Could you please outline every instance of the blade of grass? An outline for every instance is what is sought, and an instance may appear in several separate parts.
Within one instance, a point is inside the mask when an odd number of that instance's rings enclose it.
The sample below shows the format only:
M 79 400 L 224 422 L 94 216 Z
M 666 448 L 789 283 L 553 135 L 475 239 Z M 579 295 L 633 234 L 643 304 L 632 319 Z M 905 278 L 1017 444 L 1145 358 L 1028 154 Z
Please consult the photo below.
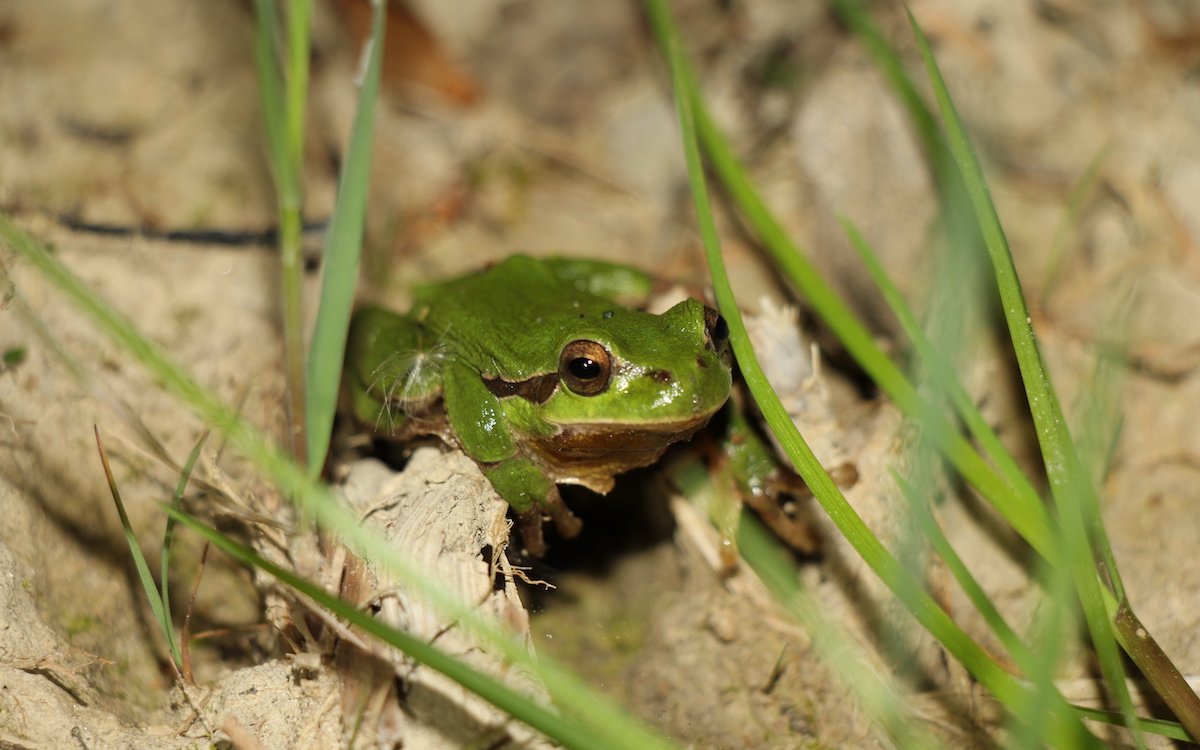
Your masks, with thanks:
M 268 160 L 278 192 L 281 185 L 291 184 L 293 180 L 285 172 L 291 164 L 284 159 L 283 108 L 283 84 L 280 66 L 280 58 L 276 35 L 276 24 L 272 0 L 254 0 L 255 21 L 255 58 L 259 83 L 260 106 L 264 120 L 265 138 L 268 151 Z
M 1098 346 L 1088 388 L 1080 390 L 1075 410 L 1077 421 L 1074 433 L 1079 435 L 1078 452 L 1090 486 L 1099 486 L 1107 475 L 1123 419 L 1120 394 L 1124 383 L 1124 360 L 1129 348 L 1127 334 L 1133 300 L 1132 288 L 1126 287 L 1122 292 L 1112 295 L 1111 309 L 1100 327 L 1105 332 L 1104 339 Z M 1098 509 L 1089 519 L 1091 539 L 1096 548 L 1103 571 L 1115 599 L 1122 602 L 1127 599 L 1123 581 Z
M 1187 742 L 1197 742 L 1179 723 L 1159 719 L 1138 717 L 1136 721 L 1141 730 L 1167 738 Z M 1124 724 L 1124 718 L 1121 713 L 1074 705 L 1071 707 L 1081 715 L 1092 720 L 1120 726 Z
M 498 708 L 567 747 L 601 750 L 612 747 L 584 724 L 566 719 L 488 675 L 445 653 L 423 640 L 391 626 L 360 610 L 352 604 L 327 592 L 317 585 L 265 559 L 221 533 L 208 527 L 189 515 L 175 508 L 164 507 L 170 517 L 183 524 L 234 559 L 268 574 L 344 620 L 450 678 Z
M 927 503 L 907 479 L 892 469 L 891 475 L 908 501 L 913 515 L 925 536 L 973 605 L 1008 652 L 1018 664 L 1030 664 L 1034 662 L 1033 654 L 1007 622 L 948 540 L 930 511 Z
M 306 470 L 284 455 L 272 441 L 233 412 L 173 363 L 158 346 L 141 335 L 128 320 L 111 308 L 35 239 L 16 228 L 6 216 L 0 213 L 0 237 L 79 308 L 109 338 L 149 372 L 167 390 L 187 405 L 271 480 L 280 494 L 361 557 L 368 559 L 402 581 L 451 620 L 486 643 L 509 662 L 539 677 L 558 706 L 587 724 L 593 733 L 614 748 L 670 748 L 674 745 L 600 695 L 543 653 L 534 658 L 523 643 L 479 617 L 473 604 L 457 601 L 448 587 L 417 568 L 402 550 L 395 549 L 335 499 L 328 488 L 310 479 Z
M 1090 160 L 1068 196 L 1063 212 L 1052 237 L 1042 272 L 1043 280 L 1040 300 L 1043 307 L 1058 285 L 1062 263 L 1066 254 L 1067 240 L 1073 229 L 1085 201 L 1090 195 L 1099 178 L 1100 170 L 1113 151 L 1111 143 L 1101 148 Z
M 375 105 L 378 98 L 383 50 L 385 9 L 383 0 L 373 0 L 372 30 L 366 51 L 366 63 L 344 167 L 341 175 L 338 195 L 327 238 L 321 294 L 307 365 L 308 450 L 310 477 L 320 475 L 329 444 L 336 405 L 347 333 L 358 273 L 371 162 Z
M 183 657 L 183 679 L 190 685 L 195 685 L 191 659 L 191 622 L 198 591 L 207 562 L 207 558 L 211 545 L 206 541 L 202 549 L 185 612 L 181 634 L 181 649 Z M 168 520 L 174 524 L 175 519 L 168 515 Z
M 1032 663 L 1021 664 L 1026 677 L 1033 682 L 1033 697 L 1020 716 L 1021 724 L 1012 728 L 1013 741 L 1017 747 L 1025 747 L 1033 750 L 1044 746 L 1043 736 L 1046 714 L 1043 704 L 1047 697 L 1058 692 L 1053 681 L 1070 646 L 1077 641 L 1079 633 L 1079 612 L 1074 593 L 1072 573 L 1069 566 L 1056 566 L 1044 560 L 1036 560 L 1035 578 L 1044 594 L 1035 622 L 1030 642 L 1031 651 L 1039 656 Z
M 951 162 L 935 117 L 909 75 L 900 57 L 875 24 L 861 2 L 854 0 L 829 0 L 829 4 L 838 16 L 857 37 L 895 92 L 915 127 L 923 148 L 933 168 L 933 177 L 941 182 L 950 174 L 939 167 Z
M 1053 595 L 1046 600 L 1047 612 L 1038 642 L 1033 647 L 1027 646 L 1007 624 L 942 533 L 916 489 L 905 478 L 895 475 L 925 535 L 973 604 L 1033 685 L 1033 697 L 1016 707 L 1011 717 L 1011 736 L 1014 747 L 1041 747 L 1047 703 L 1056 690 L 1053 683 L 1054 671 L 1065 646 L 1069 624 L 1074 623 L 1072 591 L 1064 586 L 1058 562 L 1048 562 L 1043 558 L 1033 561 L 1051 573 L 1037 578 L 1048 582 Z M 946 395 L 974 439 L 997 464 L 1005 477 L 1016 486 L 1028 485 L 1023 472 L 975 406 L 953 369 L 921 328 L 911 310 L 856 227 L 846 219 L 841 219 L 844 231 L 926 368 L 936 391 Z
M 1036 579 L 1046 582 L 1041 590 L 1053 593 L 1044 599 L 1042 623 L 1035 643 L 1028 647 L 1007 624 L 942 533 L 922 498 L 930 493 L 934 484 L 922 472 L 913 475 L 925 479 L 919 492 L 914 484 L 892 471 L 920 528 L 960 585 L 1032 685 L 1032 694 L 1012 709 L 1007 722 L 1010 747 L 1034 749 L 1044 747 L 1048 707 L 1057 690 L 1052 680 L 1066 645 L 1074 616 L 1074 599 L 1068 575 L 1061 573 L 1058 565 L 1039 557 L 1033 561 L 1044 573 Z M 941 342 L 936 349 L 854 225 L 841 220 L 852 245 L 925 364 L 933 392 L 947 395 L 985 451 L 1007 462 L 1001 472 L 1024 477 L 970 399 L 942 352 L 955 349 L 965 332 L 951 322 L 966 317 L 967 310 L 945 313 L 940 321 L 927 324 Z M 968 240 L 947 245 L 932 298 L 944 297 L 943 304 L 952 304 L 964 297 L 964 251 L 948 252 L 950 248 L 969 248 Z M 928 451 L 920 448 L 933 440 L 926 431 L 921 433 L 916 453 L 925 460 L 913 462 L 914 470 L 933 463 Z M 939 307 L 936 301 L 929 304 L 931 311 Z M 953 223 L 960 227 L 965 223 L 960 220 Z M 966 298 L 978 299 L 978 293 Z
M 307 463 L 304 366 L 304 333 L 302 231 L 302 189 L 304 126 L 308 86 L 311 13 L 311 0 L 290 0 L 285 9 L 287 38 L 282 61 L 275 39 L 276 14 L 272 3 L 267 0 L 255 0 L 256 20 L 256 62 L 259 68 L 261 102 L 279 209 L 282 309 L 286 366 L 289 388 L 289 443 L 293 454 L 301 464 Z
M 290 445 L 297 462 L 303 465 L 315 460 L 307 454 L 307 431 L 305 365 L 305 321 L 303 291 L 304 262 L 302 248 L 303 216 L 303 153 L 310 52 L 311 0 L 290 0 L 285 5 L 287 36 L 287 62 L 285 82 L 284 160 L 290 165 L 288 171 L 292 180 L 280 194 L 280 238 L 284 334 L 289 388 Z
M 896 595 L 919 622 L 987 688 L 1006 706 L 1016 706 L 1028 693 L 987 655 L 932 599 L 871 532 L 849 504 L 812 453 L 776 395 L 769 386 L 750 344 L 724 265 L 703 174 L 692 107 L 694 82 L 689 80 L 674 26 L 663 0 L 646 0 L 646 8 L 655 32 L 669 62 L 686 163 L 700 231 L 719 309 L 730 327 L 730 339 L 738 365 L 770 429 L 827 514 L 864 561 Z M 1061 698 L 1052 702 L 1053 738 L 1062 745 L 1098 746 L 1096 738 L 1087 731 Z
M 308 0 L 290 0 L 284 5 L 287 31 L 285 92 L 285 116 L 284 127 L 286 158 L 296 169 L 297 176 L 302 171 L 309 71 L 312 1 Z M 301 184 L 297 178 L 296 187 Z
M 159 590 L 133 531 L 132 526 L 121 497 L 98 427 L 94 425 L 95 438 L 103 468 L 119 517 L 120 521 L 140 582 L 157 624 L 167 643 L 177 672 L 182 666 L 182 657 L 170 617 L 159 594 Z
M 161 584 L 160 596 L 164 612 L 169 616 L 170 612 L 169 577 L 171 554 L 175 525 L 173 520 L 168 516 L 164 531 L 161 553 L 160 578 Z M 208 436 L 207 431 L 201 435 L 190 453 L 181 473 L 179 481 L 170 503 L 172 507 L 177 509 L 181 507 L 183 495 L 185 491 L 195 464 L 198 459 L 201 450 Z M 190 683 L 190 669 L 183 669 L 184 676 Z M 182 660 L 180 667 L 186 667 Z
M 992 458 L 1000 464 L 1009 487 L 999 480 L 966 442 L 944 424 L 922 422 L 935 412 L 923 407 L 915 390 L 900 371 L 875 343 L 874 339 L 845 303 L 825 283 L 767 210 L 708 113 L 693 76 L 689 73 L 690 92 L 702 141 L 708 157 L 743 216 L 796 289 L 800 291 L 860 365 L 905 414 L 920 421 L 929 433 L 939 437 L 941 449 L 962 476 L 986 497 L 1036 551 L 1050 559 L 1058 548 L 1053 540 L 1054 524 L 1036 491 L 1003 449 Z M 949 236 L 959 245 L 965 244 L 964 237 L 977 244 L 980 240 L 975 223 L 956 220 L 966 192 L 932 115 L 896 54 L 859 5 L 851 0 L 833 0 L 833 7 L 853 31 L 858 34 L 907 108 L 928 153 L 944 207 L 942 211 L 950 216 Z
M 1107 615 L 1088 538 L 1087 505 L 1096 507 L 1091 486 L 1081 469 L 1058 400 L 1038 352 L 1029 315 L 1004 232 L 965 131 L 925 36 L 910 11 L 906 10 L 944 121 L 948 143 L 957 163 L 973 205 L 992 263 L 1002 302 L 1002 306 L 1018 362 L 1062 527 L 1076 586 L 1105 680 L 1118 702 L 1139 749 L 1145 745 L 1138 730 L 1112 626 Z
M 1200 703 L 1195 692 L 1131 609 L 1127 601 L 1122 601 L 1113 617 L 1118 631 L 1122 636 L 1122 642 L 1132 659 L 1139 667 L 1156 692 L 1173 712 L 1190 735 L 1190 742 L 1200 743 Z

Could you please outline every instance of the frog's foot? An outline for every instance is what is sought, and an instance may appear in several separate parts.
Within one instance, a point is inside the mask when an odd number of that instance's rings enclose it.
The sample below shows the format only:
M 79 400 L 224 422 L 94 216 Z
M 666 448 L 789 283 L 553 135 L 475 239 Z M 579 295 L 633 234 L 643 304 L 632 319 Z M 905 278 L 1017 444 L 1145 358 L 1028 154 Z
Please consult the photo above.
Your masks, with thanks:
M 803 517 L 803 508 L 796 512 L 797 501 L 812 499 L 812 491 L 802 479 L 786 467 L 780 467 L 766 478 L 760 491 L 747 491 L 743 493 L 743 502 L 754 510 L 785 544 L 803 556 L 815 556 L 820 552 L 821 542 L 813 523 Z M 858 480 L 857 468 L 853 463 L 847 462 L 828 470 L 835 483 L 843 490 L 852 487 Z
M 778 495 L 769 493 L 748 493 L 742 499 L 787 546 L 802 555 L 810 557 L 815 556 L 820 552 L 821 541 L 812 524 L 787 512 Z
M 543 532 L 543 524 L 548 519 L 553 522 L 559 535 L 565 539 L 573 538 L 579 534 L 582 528 L 582 521 L 573 514 L 562 500 L 557 487 L 552 485 L 545 499 L 528 509 L 517 514 L 517 523 L 526 552 L 535 557 L 540 557 L 545 554 L 546 548 Z

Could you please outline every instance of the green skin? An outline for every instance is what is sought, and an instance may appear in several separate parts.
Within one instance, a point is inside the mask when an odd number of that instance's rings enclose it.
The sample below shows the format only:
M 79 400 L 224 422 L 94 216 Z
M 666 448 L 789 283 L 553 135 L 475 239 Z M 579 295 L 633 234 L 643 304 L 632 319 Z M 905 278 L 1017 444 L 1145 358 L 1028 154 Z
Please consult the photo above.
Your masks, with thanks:
M 671 443 L 686 439 L 703 426 L 730 396 L 731 372 L 724 321 L 697 300 L 687 299 L 659 316 L 625 307 L 645 302 L 651 291 L 651 278 L 637 270 L 604 262 L 515 256 L 482 271 L 417 290 L 412 310 L 405 317 L 373 306 L 358 311 L 351 322 L 344 386 L 357 418 L 384 436 L 402 440 L 430 434 L 460 448 L 480 466 L 499 494 L 516 510 L 526 546 L 534 555 L 543 552 L 542 517 L 548 514 L 565 537 L 577 534 L 580 524 L 561 503 L 556 484 L 580 484 L 602 493 L 611 489 L 615 474 L 654 462 Z

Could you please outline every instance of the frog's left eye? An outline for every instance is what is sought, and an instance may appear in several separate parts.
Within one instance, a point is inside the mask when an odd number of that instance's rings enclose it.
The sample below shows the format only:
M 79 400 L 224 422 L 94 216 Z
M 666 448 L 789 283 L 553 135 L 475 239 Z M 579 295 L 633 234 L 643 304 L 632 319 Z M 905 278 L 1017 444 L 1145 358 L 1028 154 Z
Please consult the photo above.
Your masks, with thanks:
M 586 340 L 577 340 L 571 342 L 564 347 L 559 359 L 559 375 L 570 390 L 580 395 L 589 396 L 596 395 L 606 390 L 611 374 L 611 356 L 604 346 L 594 341 Z

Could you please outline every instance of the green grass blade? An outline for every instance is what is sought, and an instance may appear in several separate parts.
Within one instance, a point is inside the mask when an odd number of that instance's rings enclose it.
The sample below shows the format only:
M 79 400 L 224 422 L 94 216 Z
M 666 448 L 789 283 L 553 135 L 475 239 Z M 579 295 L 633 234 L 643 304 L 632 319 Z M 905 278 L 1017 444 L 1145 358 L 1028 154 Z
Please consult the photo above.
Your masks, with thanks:
M 1043 268 L 1043 280 L 1041 294 L 1041 302 L 1043 307 L 1058 286 L 1063 261 L 1066 255 L 1067 241 L 1082 209 L 1085 201 L 1098 181 L 1101 169 L 1113 150 L 1110 143 L 1099 150 L 1091 159 L 1069 194 L 1061 217 L 1056 227 L 1049 246 Z
M 734 201 L 775 261 L 868 374 L 906 415 L 922 421 L 934 414 L 918 400 L 915 389 L 875 343 L 874 339 L 845 303 L 824 284 L 823 280 L 770 214 L 745 175 L 728 144 L 708 114 L 698 88 L 693 86 L 692 97 L 702 141 L 709 157 Z M 966 227 L 955 209 L 964 203 L 962 184 L 932 114 L 905 71 L 898 55 L 888 44 L 859 3 L 849 0 L 833 0 L 833 7 L 865 45 L 908 110 L 934 166 L 934 175 L 951 220 L 948 229 L 953 237 L 978 242 L 978 233 L 972 220 Z M 1052 521 L 1036 492 L 1003 447 L 990 440 L 996 460 L 1006 476 L 998 480 L 969 445 L 943 423 L 922 422 L 930 433 L 938 436 L 942 450 L 968 482 L 978 489 L 1037 551 L 1050 558 L 1057 550 Z
M 371 162 L 375 107 L 379 91 L 384 39 L 385 5 L 377 0 L 373 5 L 373 17 L 368 56 L 335 208 L 328 233 L 320 300 L 307 366 L 308 452 L 311 476 L 319 476 L 328 449 L 336 406 L 344 351 L 358 273 Z
M 174 519 L 168 516 L 165 526 L 161 552 L 160 579 L 160 595 L 164 611 L 169 615 L 170 611 L 169 578 L 171 555 L 175 524 Z M 172 508 L 179 509 L 182 503 L 182 499 L 194 467 L 209 433 L 205 432 L 201 435 L 190 453 L 181 473 L 180 478 L 170 504 Z
M 910 11 L 909 18 L 944 121 L 948 144 L 959 167 L 990 255 L 1010 335 L 1025 387 L 1044 462 L 1060 517 L 1076 587 L 1105 679 L 1118 702 L 1139 747 L 1145 746 L 1134 722 L 1134 714 L 1113 629 L 1108 618 L 1088 539 L 1087 506 L 1097 507 L 1092 488 L 1082 470 L 1054 390 L 1037 349 L 1029 312 L 1020 286 L 1008 244 L 980 168 L 924 34 Z
M 288 458 L 273 442 L 224 405 L 171 361 L 158 346 L 141 335 L 128 320 L 111 308 L 44 247 L 0 214 L 0 237 L 75 304 L 106 335 L 142 366 L 167 390 L 186 404 L 270 479 L 281 494 L 357 554 L 384 569 L 470 633 L 478 636 L 505 659 L 539 677 L 562 711 L 586 723 L 593 733 L 614 748 L 671 748 L 673 744 L 620 709 L 609 699 L 600 695 L 544 654 L 532 658 L 524 643 L 480 619 L 472 604 L 456 601 L 444 584 L 433 579 L 375 532 L 360 525 L 358 517 L 339 503 L 328 488 L 312 480 L 305 469 Z
M 309 71 L 312 0 L 289 0 L 285 5 L 287 36 L 286 60 L 284 141 L 286 150 L 285 159 L 297 168 L 298 175 L 303 164 L 304 139 Z
M 1125 381 L 1123 364 L 1128 347 L 1127 333 L 1133 299 L 1132 290 L 1127 287 L 1123 293 L 1113 295 L 1113 305 L 1099 329 L 1106 332 L 1102 341 L 1097 345 L 1094 363 L 1088 386 L 1079 393 L 1074 411 L 1076 417 L 1075 434 L 1079 434 L 1078 451 L 1088 482 L 1093 486 L 1101 486 L 1109 470 L 1123 419 L 1121 395 Z M 1088 522 L 1092 542 L 1095 546 L 1106 578 L 1116 601 L 1127 600 L 1124 584 L 1097 506 L 1088 510 Z
M 1155 734 L 1170 739 L 1187 742 L 1195 743 L 1197 740 L 1189 735 L 1185 729 L 1178 723 L 1160 719 L 1137 717 L 1135 722 L 1142 731 Z M 1124 725 L 1124 718 L 1121 713 L 1073 705 L 1072 708 L 1082 716 L 1092 720 L 1115 725 Z
M 945 175 L 938 166 L 948 162 L 949 158 L 936 118 L 908 74 L 901 58 L 876 25 L 862 3 L 857 0 L 829 0 L 829 4 L 840 18 L 858 38 L 900 100 L 914 126 L 927 156 L 934 168 L 934 177 L 939 178 Z
M 952 546 L 930 511 L 927 503 L 906 478 L 892 471 L 892 476 L 908 501 L 913 516 L 934 550 L 945 563 L 949 571 L 973 605 L 1016 662 L 1020 664 L 1029 664 L 1033 662 L 1033 654 L 1007 622 Z
M 275 33 L 275 16 L 272 0 L 254 0 L 255 20 L 255 60 L 258 74 L 260 105 L 263 117 L 269 163 L 278 191 L 279 186 L 293 182 L 291 176 L 280 173 L 290 165 L 284 161 L 283 100 L 283 84 L 280 68 L 280 58 Z
M 1053 680 L 1059 672 L 1059 667 L 1078 630 L 1078 615 L 1071 572 L 1068 566 L 1056 566 L 1043 560 L 1037 560 L 1036 578 L 1044 595 L 1034 626 L 1030 649 L 1039 658 L 1020 664 L 1026 676 L 1033 684 L 1032 700 L 1015 716 L 1017 723 L 1012 732 L 1014 747 L 1039 748 L 1044 746 L 1044 730 L 1047 718 L 1044 704 L 1048 697 L 1057 693 Z
M 184 512 L 172 507 L 165 507 L 166 511 L 171 518 L 185 525 L 236 560 L 246 565 L 266 572 L 287 586 L 299 592 L 344 620 L 407 654 L 417 661 L 440 672 L 503 711 L 567 747 L 600 750 L 613 747 L 584 725 L 553 712 L 527 696 L 510 688 L 495 678 L 474 668 L 436 648 L 426 641 L 393 627 L 363 612 L 352 604 L 327 592 L 319 586 L 259 556 L 222 533 L 208 527 Z
M 304 264 L 302 242 L 304 138 L 310 51 L 311 0 L 290 0 L 285 5 L 287 35 L 282 156 L 290 179 L 279 187 L 281 280 L 286 370 L 288 378 L 289 419 L 291 424 L 289 440 L 293 456 L 303 465 L 313 460 L 307 454 L 307 428 L 305 366 Z
M 259 75 L 260 101 L 263 112 L 266 139 L 278 200 L 282 306 L 286 371 L 289 388 L 289 442 L 294 456 L 303 464 L 307 461 L 304 368 L 304 331 L 302 232 L 302 186 L 304 126 L 307 96 L 311 0 L 292 0 L 285 9 L 287 37 L 283 56 L 276 41 L 277 19 L 274 4 L 268 0 L 255 0 L 256 26 L 255 56 Z
M 96 441 L 103 468 L 119 517 L 120 521 L 140 582 L 157 624 L 165 639 L 177 670 L 182 668 L 182 654 L 174 632 L 173 624 L 165 607 L 147 561 L 134 534 L 131 523 L 120 495 L 98 427 L 94 427 Z
M 899 56 L 879 32 L 859 3 L 854 0 L 832 0 L 833 7 L 859 37 L 906 107 L 930 157 L 941 195 L 944 216 L 948 217 L 953 246 L 963 249 L 982 242 L 974 217 L 967 221 L 966 214 L 972 213 L 965 187 L 927 107 L 904 70 Z M 1066 208 L 1054 235 L 1045 265 L 1043 295 L 1049 294 L 1055 285 L 1068 227 L 1075 218 L 1110 151 L 1106 146 L 1092 159 L 1069 196 Z M 1144 667 L 1152 662 L 1160 672 L 1151 681 L 1165 686 L 1176 696 L 1167 702 L 1179 716 L 1187 716 L 1192 728 L 1200 728 L 1200 700 L 1182 681 L 1177 669 L 1159 653 L 1137 662 Z M 1084 449 L 1093 449 L 1088 466 L 1099 471 L 1110 457 L 1116 433 L 1111 412 L 1118 400 L 1114 395 L 1103 404 L 1092 402 L 1083 417 L 1087 420 L 1098 411 L 1110 419 L 1105 424 L 1086 427 L 1080 432 L 1085 438 Z M 1098 511 L 1085 504 L 1092 541 L 1105 565 L 1104 572 L 1112 588 L 1112 598 L 1107 590 L 1100 590 L 1110 615 L 1125 597 L 1121 578 Z M 1006 451 L 987 448 L 988 452 L 1000 466 L 1007 479 L 1021 492 L 1034 494 L 1026 482 L 1014 476 L 1006 463 L 1013 464 Z M 1136 628 L 1122 633 L 1122 621 L 1118 619 L 1117 639 L 1127 648 L 1139 646 Z M 1112 436 L 1107 446 L 1093 446 L 1089 443 Z M 1103 355 L 1096 371 L 1105 370 Z M 1093 483 L 1098 481 L 1093 470 Z
M 701 235 L 719 309 L 729 324 L 731 342 L 738 365 L 768 426 L 819 503 L 853 548 L 924 627 L 1007 707 L 1017 706 L 1028 693 L 945 613 L 872 533 L 848 503 L 813 454 L 768 383 L 749 343 L 742 317 L 729 284 L 710 207 L 700 158 L 692 107 L 694 82 L 685 66 L 676 33 L 664 0 L 646 0 L 647 13 L 669 61 L 685 156 Z M 1096 742 L 1062 700 L 1052 702 L 1054 725 L 1051 735 L 1062 744 L 1092 744 Z

